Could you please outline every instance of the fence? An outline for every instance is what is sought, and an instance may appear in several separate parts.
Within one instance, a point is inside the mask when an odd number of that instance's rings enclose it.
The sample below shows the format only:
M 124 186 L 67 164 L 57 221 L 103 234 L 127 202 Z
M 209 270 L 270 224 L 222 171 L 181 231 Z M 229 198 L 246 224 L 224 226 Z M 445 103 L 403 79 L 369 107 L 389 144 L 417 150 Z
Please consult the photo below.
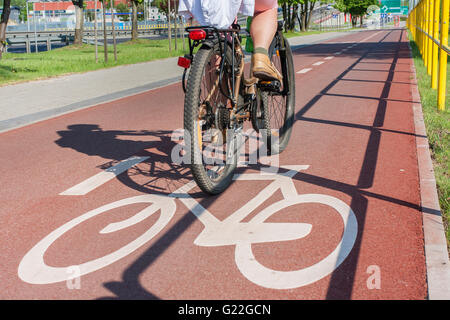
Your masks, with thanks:
M 413 38 L 419 49 L 428 73 L 431 77 L 431 87 L 438 90 L 437 106 L 439 110 L 445 110 L 446 85 L 447 77 L 447 57 L 450 52 L 448 45 L 449 19 L 449 6 L 450 0 L 420 0 L 409 13 L 407 21 L 407 26 L 411 33 Z

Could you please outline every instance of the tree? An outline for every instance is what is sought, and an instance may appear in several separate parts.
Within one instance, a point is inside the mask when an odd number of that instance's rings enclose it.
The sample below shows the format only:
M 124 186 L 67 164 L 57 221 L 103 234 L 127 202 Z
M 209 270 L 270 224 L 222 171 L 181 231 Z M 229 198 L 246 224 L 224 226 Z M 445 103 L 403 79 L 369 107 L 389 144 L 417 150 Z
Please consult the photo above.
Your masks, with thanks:
M 104 56 L 104 60 L 106 64 L 108 61 L 108 55 L 107 42 L 106 23 L 106 15 L 105 13 L 107 1 L 105 0 L 100 0 L 102 3 L 102 18 L 103 34 Z
M 113 48 L 114 58 L 116 62 L 117 60 L 117 53 L 116 36 L 115 32 L 114 15 L 114 1 L 116 0 L 110 0 L 111 16 L 112 31 L 113 41 Z
M 83 31 L 84 22 L 83 5 L 83 0 L 72 0 L 72 4 L 73 3 L 75 7 L 76 21 L 75 31 L 74 44 L 79 45 L 83 44 L 82 43 Z
M 315 5 L 318 0 L 277 0 L 282 9 L 285 31 L 294 31 L 296 22 L 296 18 L 297 19 L 301 31 L 307 31 L 309 27 L 311 18 L 311 13 Z
M 124 3 L 119 3 L 116 7 L 116 11 L 123 14 L 124 13 L 128 14 L 130 10 L 129 11 L 129 7 Z M 129 16 L 127 15 L 122 15 L 118 18 L 122 21 L 127 21 L 129 20 Z
M 131 0 L 132 4 L 132 40 L 137 40 L 138 38 L 138 19 L 137 14 L 138 10 L 137 9 L 139 4 L 143 3 L 144 0 Z
M 161 11 L 165 14 L 168 22 L 168 28 L 169 48 L 169 52 L 171 52 L 171 37 L 172 33 L 171 28 L 171 21 L 170 16 L 175 13 L 176 8 L 177 4 L 176 0 L 170 0 L 170 4 L 168 0 L 154 0 L 153 4 Z
M 352 24 L 354 28 L 357 23 L 357 19 L 360 18 L 360 24 L 363 25 L 363 17 L 366 13 L 369 6 L 374 5 L 378 5 L 380 1 L 376 0 L 336 0 L 334 7 L 342 12 L 350 13 L 352 17 Z
M 2 56 L 2 54 L 6 48 L 6 32 L 7 24 L 9 19 L 11 2 L 10 0 L 4 0 L 3 9 L 0 19 L 0 60 Z

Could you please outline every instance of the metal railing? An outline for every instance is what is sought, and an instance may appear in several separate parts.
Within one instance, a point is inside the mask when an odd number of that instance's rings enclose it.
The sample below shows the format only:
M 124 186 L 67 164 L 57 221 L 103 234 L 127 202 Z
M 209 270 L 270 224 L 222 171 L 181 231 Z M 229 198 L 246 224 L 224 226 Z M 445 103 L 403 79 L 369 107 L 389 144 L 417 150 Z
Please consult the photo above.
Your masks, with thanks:
M 416 5 L 409 13 L 407 21 L 407 26 L 411 33 L 414 41 L 417 45 L 421 54 L 428 73 L 431 77 L 431 87 L 437 90 L 437 105 L 439 110 L 445 110 L 447 71 L 447 57 L 450 52 L 448 45 L 449 21 L 449 9 L 450 0 L 420 0 Z

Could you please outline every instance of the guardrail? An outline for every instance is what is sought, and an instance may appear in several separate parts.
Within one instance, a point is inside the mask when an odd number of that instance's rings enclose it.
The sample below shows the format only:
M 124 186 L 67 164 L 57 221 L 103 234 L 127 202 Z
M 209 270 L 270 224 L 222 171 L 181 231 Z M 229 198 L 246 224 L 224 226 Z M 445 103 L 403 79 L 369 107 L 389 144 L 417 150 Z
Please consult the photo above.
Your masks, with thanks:
M 409 13 L 407 21 L 407 26 L 411 33 L 414 41 L 417 45 L 421 54 L 428 73 L 431 77 L 431 87 L 437 90 L 437 105 L 439 110 L 445 110 L 447 71 L 447 57 L 450 53 L 448 45 L 449 21 L 450 0 L 420 0 L 414 8 Z
M 39 31 L 33 32 L 24 31 L 6 32 L 6 41 L 8 46 L 16 44 L 24 44 L 26 48 L 26 52 L 30 54 L 32 45 L 43 42 L 47 44 L 47 50 L 51 50 L 51 46 L 52 42 L 64 42 L 67 44 L 74 39 L 75 32 L 73 29 L 69 30 L 65 30 L 57 29 L 59 30 L 47 31 Z M 140 36 L 161 34 L 167 32 L 167 28 L 138 28 L 138 36 Z M 117 38 L 131 36 L 132 29 L 116 29 L 115 34 Z M 83 40 L 95 36 L 94 28 L 86 28 L 83 32 Z M 107 37 L 112 37 L 112 28 L 106 28 Z M 97 29 L 97 37 L 103 37 L 103 29 Z

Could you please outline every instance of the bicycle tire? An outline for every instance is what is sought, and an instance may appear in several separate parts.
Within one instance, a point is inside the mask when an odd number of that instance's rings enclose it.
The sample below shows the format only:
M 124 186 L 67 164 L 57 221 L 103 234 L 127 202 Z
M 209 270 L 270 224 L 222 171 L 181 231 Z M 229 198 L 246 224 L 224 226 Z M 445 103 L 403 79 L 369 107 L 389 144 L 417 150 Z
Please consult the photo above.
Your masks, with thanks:
M 279 108 L 284 110 L 284 115 L 281 117 L 283 122 L 280 126 L 274 125 L 272 121 L 276 102 L 276 98 L 281 96 L 272 94 L 274 93 L 267 91 L 261 91 L 261 112 L 264 119 L 261 123 L 264 125 L 258 129 L 266 129 L 262 132 L 270 133 L 272 134 L 263 134 L 263 138 L 267 140 L 267 149 L 269 156 L 283 152 L 287 146 L 291 135 L 294 122 L 295 100 L 295 78 L 294 67 L 291 48 L 286 38 L 282 35 L 276 35 L 269 49 L 269 56 L 274 64 L 283 76 L 283 86 L 288 85 L 288 93 L 283 97 L 284 101 L 284 105 Z M 273 135 L 273 130 L 278 130 L 278 142 L 274 143 Z M 280 63 L 278 66 L 274 60 L 279 58 Z M 284 43 L 284 51 L 282 43 Z M 286 71 L 283 71 L 284 67 Z
M 218 194 L 222 192 L 231 184 L 234 170 L 237 165 L 237 155 L 232 151 L 232 155 L 229 159 L 226 151 L 226 157 L 221 174 L 216 178 L 212 178 L 208 173 L 209 171 L 205 167 L 202 151 L 203 145 L 203 140 L 199 140 L 199 132 L 203 135 L 199 126 L 199 109 L 201 106 L 201 92 L 202 80 L 208 63 L 215 54 L 221 56 L 218 42 L 212 48 L 204 46 L 199 49 L 194 58 L 187 83 L 184 107 L 184 123 L 185 135 L 185 141 L 190 161 L 189 165 L 195 181 L 202 191 L 208 194 Z M 231 59 L 230 47 L 225 58 L 227 64 Z

